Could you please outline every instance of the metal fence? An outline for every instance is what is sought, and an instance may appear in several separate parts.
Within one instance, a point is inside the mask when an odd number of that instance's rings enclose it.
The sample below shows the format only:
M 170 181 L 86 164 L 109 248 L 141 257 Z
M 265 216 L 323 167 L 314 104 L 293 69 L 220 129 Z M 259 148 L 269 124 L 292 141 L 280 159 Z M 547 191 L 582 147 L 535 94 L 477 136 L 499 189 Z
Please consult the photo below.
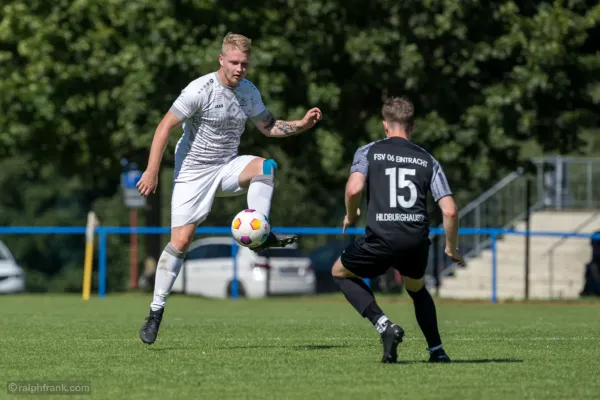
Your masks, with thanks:
M 557 156 L 538 158 L 534 159 L 535 170 L 538 192 L 541 197 L 538 201 L 546 208 L 558 210 L 569 209 L 589 209 L 600 208 L 600 162 L 600 158 L 582 158 Z
M 497 242 L 499 238 L 506 235 L 560 237 L 565 238 L 580 238 L 600 240 L 600 234 L 585 234 L 573 232 L 542 232 L 530 231 L 530 232 L 499 228 L 476 229 L 470 228 L 462 228 L 458 231 L 462 237 L 486 236 L 490 238 L 490 247 L 492 254 L 490 265 L 491 271 L 491 287 L 490 298 L 492 302 L 497 302 L 497 273 L 498 265 Z M 128 235 L 134 232 L 138 234 L 164 234 L 169 232 L 169 227 L 143 227 L 139 228 L 121 227 L 97 227 L 94 232 L 98 239 L 97 257 L 98 289 L 98 295 L 101 299 L 107 295 L 107 274 L 110 261 L 107 256 L 107 240 L 109 235 Z M 86 227 L 0 227 L 0 234 L 62 234 L 85 235 Z M 281 228 L 274 228 L 277 232 L 304 235 L 342 235 L 341 228 L 315 227 L 283 227 Z M 230 235 L 230 227 L 202 227 L 197 230 L 197 234 L 208 235 Z M 233 282 L 237 282 L 237 271 L 236 254 L 238 247 L 236 243 L 232 238 L 233 276 Z M 346 231 L 346 235 L 364 235 L 364 228 L 353 228 Z M 430 231 L 432 235 L 443 235 L 443 229 L 434 228 Z M 232 289 L 232 298 L 238 298 L 237 284 L 233 284 Z
M 513 228 L 526 217 L 528 205 L 530 212 L 541 210 L 580 210 L 600 208 L 600 158 L 584 158 L 555 156 L 536 158 L 516 171 L 511 173 L 459 211 L 459 226 L 477 229 L 502 228 L 508 229 Z M 460 247 L 467 259 L 479 256 L 483 250 L 491 248 L 491 238 L 489 234 L 483 234 L 461 238 Z M 441 239 L 433 249 L 437 254 L 432 259 L 440 260 L 442 275 L 453 274 L 453 266 L 443 257 L 444 243 Z M 436 268 L 430 260 L 430 271 Z M 527 191 L 529 182 L 529 197 Z

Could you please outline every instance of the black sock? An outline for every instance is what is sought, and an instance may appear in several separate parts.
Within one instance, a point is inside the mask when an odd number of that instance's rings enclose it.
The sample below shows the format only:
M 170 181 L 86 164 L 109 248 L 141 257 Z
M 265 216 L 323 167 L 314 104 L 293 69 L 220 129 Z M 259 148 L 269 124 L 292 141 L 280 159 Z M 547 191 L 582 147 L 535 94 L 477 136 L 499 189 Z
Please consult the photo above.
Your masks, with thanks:
M 374 326 L 375 326 L 380 318 L 385 315 L 376 302 L 372 290 L 366 285 L 362 279 L 358 278 L 343 278 L 333 277 L 334 281 L 340 286 L 342 292 L 353 307 L 365 318 L 369 319 Z
M 430 349 L 441 345 L 441 340 L 437 324 L 436 310 L 434 302 L 431 296 L 424 286 L 422 289 L 416 292 L 407 291 L 413 300 L 416 318 L 419 325 L 425 337 Z

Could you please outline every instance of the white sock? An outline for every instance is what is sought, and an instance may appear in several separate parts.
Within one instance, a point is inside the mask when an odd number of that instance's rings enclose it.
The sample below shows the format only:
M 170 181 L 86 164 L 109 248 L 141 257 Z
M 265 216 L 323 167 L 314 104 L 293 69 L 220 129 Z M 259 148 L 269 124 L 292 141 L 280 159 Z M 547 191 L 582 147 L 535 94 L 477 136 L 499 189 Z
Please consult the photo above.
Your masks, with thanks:
M 258 175 L 251 180 L 247 195 L 248 208 L 256 210 L 264 214 L 268 218 L 270 213 L 271 201 L 274 190 L 274 175 Z
M 385 316 L 380 317 L 375 325 L 376 330 L 380 333 L 383 333 L 387 327 L 389 319 L 384 315 Z
M 185 253 L 178 250 L 168 243 L 162 253 L 157 265 L 155 280 L 154 296 L 150 307 L 152 311 L 157 311 L 164 308 L 168 297 L 174 283 L 180 271 L 183 264 Z

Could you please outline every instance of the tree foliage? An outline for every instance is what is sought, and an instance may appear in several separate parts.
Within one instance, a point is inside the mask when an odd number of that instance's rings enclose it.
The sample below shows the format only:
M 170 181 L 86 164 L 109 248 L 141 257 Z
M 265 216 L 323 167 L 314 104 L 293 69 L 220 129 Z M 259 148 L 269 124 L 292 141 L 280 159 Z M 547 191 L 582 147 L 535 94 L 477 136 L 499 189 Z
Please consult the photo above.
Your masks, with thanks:
M 600 154 L 600 4 L 582 0 L 523 2 L 505 0 L 496 2 L 440 0 L 409 1 L 273 0 L 251 3 L 233 0 L 140 0 L 125 2 L 118 0 L 4 0 L 0 20 L 0 157 L 11 160 L 10 170 L 37 172 L 27 178 L 41 191 L 76 181 L 83 201 L 70 218 L 72 225 L 82 225 L 83 210 L 95 206 L 108 220 L 118 198 L 120 160 L 125 157 L 145 165 L 155 127 L 186 83 L 218 68 L 217 57 L 223 35 L 232 30 L 253 38 L 253 64 L 248 78 L 258 86 L 269 110 L 281 119 L 296 119 L 312 106 L 320 106 L 325 116 L 315 129 L 297 137 L 276 140 L 263 137 L 249 123 L 240 152 L 275 158 L 280 166 L 272 217 L 276 225 L 338 225 L 343 215 L 343 186 L 355 148 L 383 136 L 380 111 L 383 96 L 406 93 L 415 103 L 418 117 L 413 140 L 441 161 L 461 206 L 527 158 L 543 154 Z M 217 202 L 207 223 L 222 226 L 245 201 L 241 198 Z M 168 172 L 179 131 L 173 136 L 162 163 Z M 2 207 L 19 213 L 26 200 Z M 22 224 L 7 211 L 5 224 Z M 163 197 L 168 200 L 169 182 L 162 179 Z M 2 193 L 16 190 L 1 178 Z M 169 216 L 169 202 L 162 202 L 163 215 Z M 58 215 L 66 210 L 57 208 L 46 211 Z M 31 223 L 39 226 L 45 219 L 36 217 Z M 10 172 L 11 179 L 22 176 L 22 172 Z M 123 217 L 113 223 L 127 224 Z

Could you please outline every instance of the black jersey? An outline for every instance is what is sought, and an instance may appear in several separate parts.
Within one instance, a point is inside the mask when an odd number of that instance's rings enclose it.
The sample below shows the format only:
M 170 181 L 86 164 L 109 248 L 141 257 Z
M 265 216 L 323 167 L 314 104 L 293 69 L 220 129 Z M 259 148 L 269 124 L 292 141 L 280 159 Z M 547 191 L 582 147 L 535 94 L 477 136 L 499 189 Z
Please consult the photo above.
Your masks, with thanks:
M 405 139 L 398 137 L 394 137 L 373 142 L 356 150 L 350 173 L 357 172 L 364 174 L 367 178 L 367 202 L 368 206 L 366 236 L 383 243 L 393 249 L 403 249 L 418 246 L 429 237 L 429 222 L 426 203 L 427 193 L 431 192 L 436 202 L 443 197 L 452 194 L 445 175 L 439 163 L 425 150 Z

